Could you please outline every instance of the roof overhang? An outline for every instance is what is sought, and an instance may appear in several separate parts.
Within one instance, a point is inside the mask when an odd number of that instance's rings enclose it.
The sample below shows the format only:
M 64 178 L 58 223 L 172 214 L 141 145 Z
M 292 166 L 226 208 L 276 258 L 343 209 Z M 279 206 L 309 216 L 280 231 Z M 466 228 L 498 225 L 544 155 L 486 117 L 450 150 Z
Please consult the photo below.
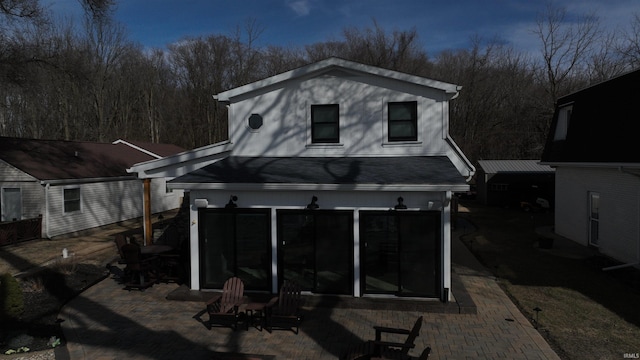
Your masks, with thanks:
M 131 168 L 127 169 L 127 173 L 135 173 L 138 178 L 154 178 L 165 177 L 172 178 L 180 176 L 203 167 L 228 156 L 234 146 L 228 141 L 218 143 L 209 145 L 163 158 L 135 164 Z
M 337 69 L 357 74 L 382 77 L 408 83 L 431 88 L 443 91 L 451 99 L 455 98 L 462 87 L 457 85 L 396 71 L 363 64 L 338 58 L 333 57 L 314 63 L 289 71 L 258 81 L 222 92 L 213 97 L 221 102 L 226 103 L 233 102 L 233 99 L 255 91 L 274 86 L 296 78 L 313 77 Z
M 293 183 L 287 184 L 275 183 L 253 184 L 229 183 L 188 183 L 172 182 L 167 184 L 169 189 L 202 190 L 222 190 L 245 191 L 377 191 L 400 192 L 438 192 L 447 191 L 460 192 L 469 190 L 469 184 L 448 185 L 436 184 L 410 184 L 392 185 L 370 184 L 309 184 Z
M 467 191 L 469 187 L 464 177 L 447 156 L 391 157 L 238 157 L 232 156 L 170 181 L 167 185 L 170 189 L 203 190 L 284 191 L 422 191 L 430 192 L 441 191 Z

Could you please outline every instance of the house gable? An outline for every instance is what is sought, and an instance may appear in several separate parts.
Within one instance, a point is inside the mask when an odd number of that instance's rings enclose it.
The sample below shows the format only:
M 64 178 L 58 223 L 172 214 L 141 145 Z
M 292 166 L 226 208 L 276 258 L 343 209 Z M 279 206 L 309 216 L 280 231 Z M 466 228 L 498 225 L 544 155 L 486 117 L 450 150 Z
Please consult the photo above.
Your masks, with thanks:
M 542 163 L 584 163 L 617 164 L 640 163 L 640 153 L 637 149 L 638 103 L 640 96 L 640 69 L 563 97 L 558 100 L 547 142 L 542 157 Z

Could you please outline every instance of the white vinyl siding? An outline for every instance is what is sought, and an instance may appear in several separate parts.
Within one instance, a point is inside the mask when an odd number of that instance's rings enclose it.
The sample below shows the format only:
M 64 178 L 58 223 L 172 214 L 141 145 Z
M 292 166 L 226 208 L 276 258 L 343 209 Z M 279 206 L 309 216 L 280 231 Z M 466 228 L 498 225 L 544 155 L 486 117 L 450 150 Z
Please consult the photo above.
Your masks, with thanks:
M 558 167 L 556 171 L 556 190 L 555 231 L 560 235 L 586 246 L 589 240 L 589 203 L 588 198 L 589 192 L 599 192 L 599 251 L 620 261 L 627 263 L 640 261 L 640 186 L 638 177 L 613 169 Z

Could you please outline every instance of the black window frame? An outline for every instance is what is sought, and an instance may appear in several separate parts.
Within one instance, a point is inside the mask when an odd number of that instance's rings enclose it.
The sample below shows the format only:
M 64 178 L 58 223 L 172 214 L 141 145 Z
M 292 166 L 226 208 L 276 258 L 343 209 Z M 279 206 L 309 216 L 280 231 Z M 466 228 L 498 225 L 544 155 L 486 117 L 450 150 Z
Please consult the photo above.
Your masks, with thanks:
M 418 126 L 417 105 L 417 101 L 407 101 L 405 102 L 389 102 L 387 106 L 388 139 L 389 142 L 410 141 L 417 141 L 418 137 Z M 410 104 L 412 108 L 410 110 L 411 118 L 407 119 L 392 119 L 392 107 L 400 105 L 405 106 Z M 396 136 L 393 131 L 394 125 L 406 125 L 409 124 L 413 127 L 413 133 L 409 136 Z
M 339 143 L 340 139 L 340 111 L 339 104 L 316 104 L 311 106 L 311 142 L 315 144 L 328 143 Z M 315 109 L 326 109 L 328 108 L 335 108 L 337 114 L 335 119 L 331 121 L 321 121 L 316 118 Z M 316 129 L 316 125 L 330 125 L 334 124 L 335 128 L 335 132 L 336 136 L 329 138 L 319 138 L 318 132 Z
M 206 222 L 205 218 L 207 214 L 223 214 L 231 217 L 229 225 L 231 225 L 230 231 L 233 233 L 233 241 L 229 244 L 232 248 L 234 258 L 232 262 L 234 276 L 243 278 L 238 269 L 238 256 L 237 219 L 239 215 L 262 215 L 266 217 L 266 223 L 265 233 L 264 254 L 269 259 L 263 259 L 265 267 L 266 275 L 265 283 L 258 287 L 253 286 L 249 283 L 245 281 L 245 289 L 249 290 L 264 291 L 271 291 L 271 283 L 273 275 L 271 269 L 271 209 L 267 208 L 200 208 L 198 212 L 199 236 L 198 242 L 200 249 L 199 253 L 200 259 L 200 286 L 204 289 L 221 289 L 226 278 L 218 281 L 208 281 L 204 269 L 208 261 L 205 249 L 206 246 L 204 237 Z

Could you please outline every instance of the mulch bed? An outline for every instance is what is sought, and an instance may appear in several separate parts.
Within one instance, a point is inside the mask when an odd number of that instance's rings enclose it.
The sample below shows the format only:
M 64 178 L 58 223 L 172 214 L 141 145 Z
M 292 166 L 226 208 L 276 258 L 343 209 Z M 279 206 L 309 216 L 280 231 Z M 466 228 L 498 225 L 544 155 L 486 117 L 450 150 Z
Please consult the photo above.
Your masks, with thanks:
M 29 353 L 53 348 L 51 342 L 53 336 L 61 341 L 59 346 L 64 346 L 65 342 L 58 317 L 59 312 L 63 305 L 87 288 L 108 276 L 108 271 L 105 267 L 89 264 L 69 264 L 71 265 L 47 268 L 25 276 L 19 279 L 23 292 L 25 310 L 18 319 L 0 321 L 0 355 L 11 349 L 15 350 L 23 346 L 29 349 Z

